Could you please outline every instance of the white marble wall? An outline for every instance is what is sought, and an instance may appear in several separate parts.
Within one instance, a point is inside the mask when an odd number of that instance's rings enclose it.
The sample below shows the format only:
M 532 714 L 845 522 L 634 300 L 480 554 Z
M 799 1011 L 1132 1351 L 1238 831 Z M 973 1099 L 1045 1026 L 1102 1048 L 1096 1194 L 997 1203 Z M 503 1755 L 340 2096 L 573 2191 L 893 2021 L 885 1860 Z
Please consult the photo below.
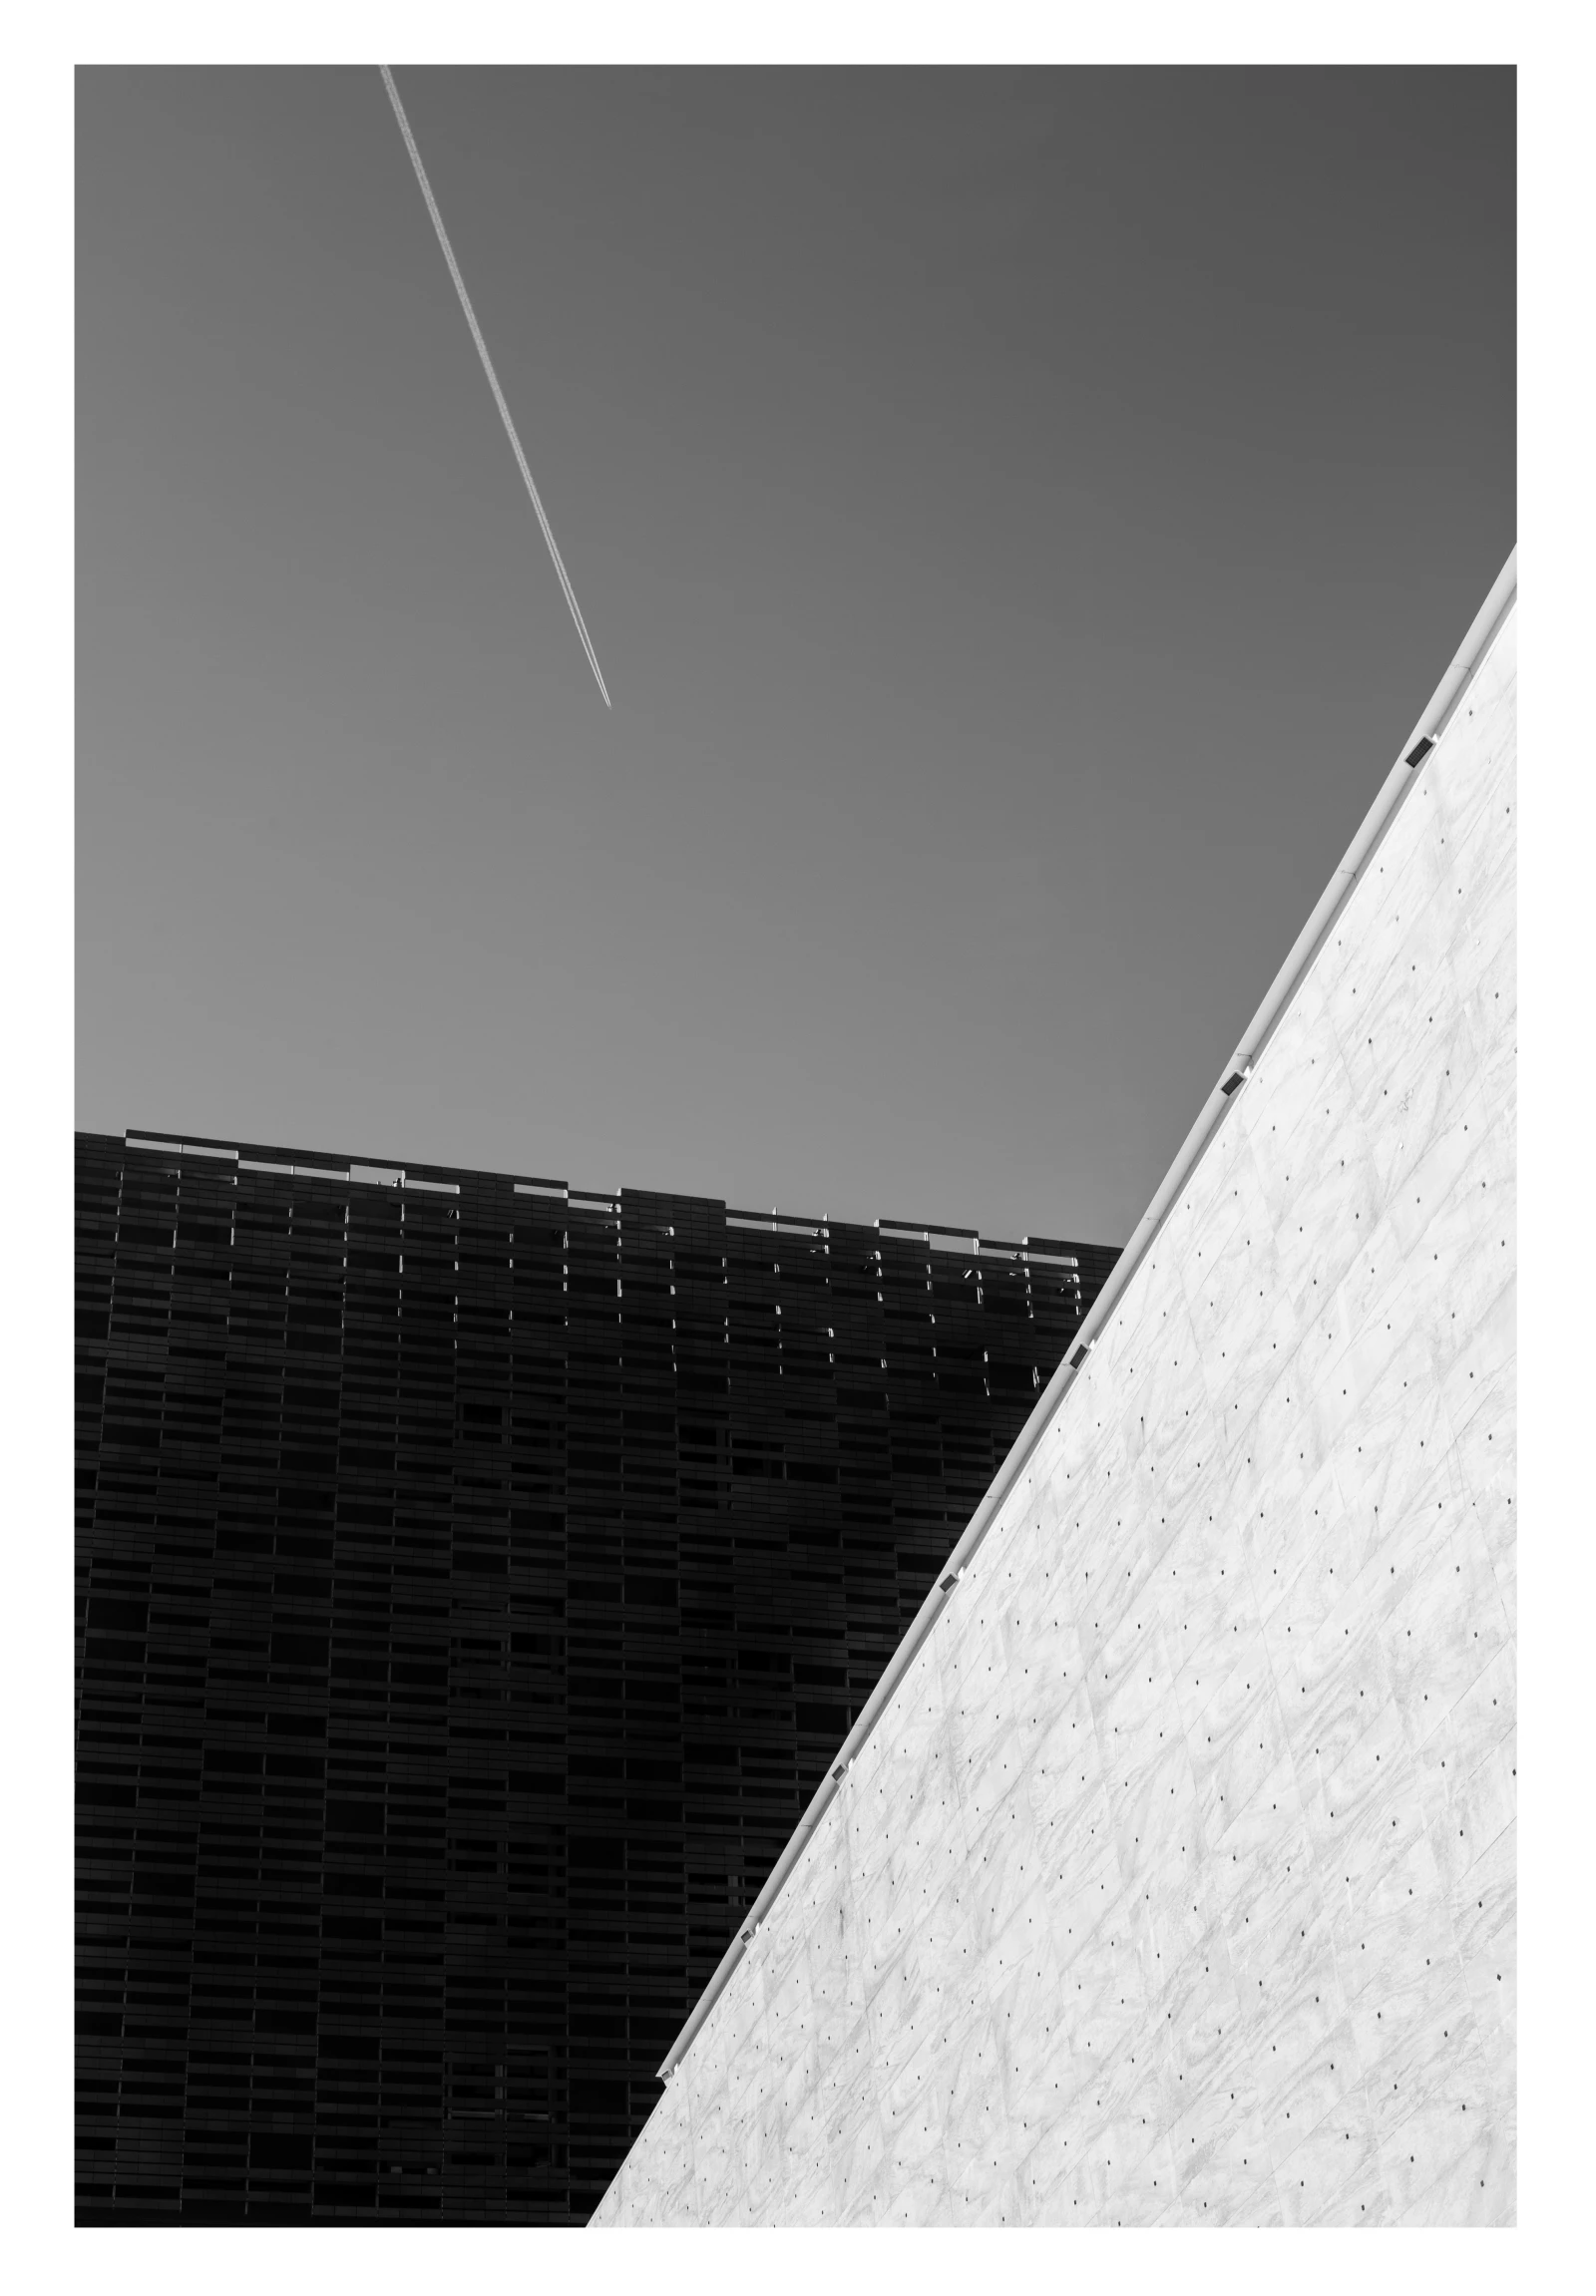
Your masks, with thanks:
M 1509 2223 L 1515 2218 L 1514 1100 L 1515 619 L 1511 616 L 1265 1054 L 960 1587 L 598 2209 L 595 2223 Z

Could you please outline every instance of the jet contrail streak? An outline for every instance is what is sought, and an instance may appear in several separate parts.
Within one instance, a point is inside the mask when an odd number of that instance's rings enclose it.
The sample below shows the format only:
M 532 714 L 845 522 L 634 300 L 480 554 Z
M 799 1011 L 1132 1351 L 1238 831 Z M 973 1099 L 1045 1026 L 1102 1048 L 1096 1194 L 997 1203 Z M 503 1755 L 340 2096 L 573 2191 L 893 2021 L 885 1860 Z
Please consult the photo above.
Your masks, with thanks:
M 475 313 L 391 72 L 385 64 L 379 69 L 452 278 L 569 606 L 606 708 L 612 707 L 598 659 Z

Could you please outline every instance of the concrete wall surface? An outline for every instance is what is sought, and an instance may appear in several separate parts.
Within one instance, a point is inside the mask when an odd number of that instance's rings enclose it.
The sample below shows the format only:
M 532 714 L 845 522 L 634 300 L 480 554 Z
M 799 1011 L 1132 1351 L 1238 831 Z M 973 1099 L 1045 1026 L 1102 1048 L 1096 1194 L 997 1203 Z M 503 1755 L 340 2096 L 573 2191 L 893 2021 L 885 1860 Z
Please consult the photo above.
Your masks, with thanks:
M 598 2210 L 594 2223 L 1458 2224 L 1515 2220 L 1515 611 L 1511 614 L 1060 1409 Z

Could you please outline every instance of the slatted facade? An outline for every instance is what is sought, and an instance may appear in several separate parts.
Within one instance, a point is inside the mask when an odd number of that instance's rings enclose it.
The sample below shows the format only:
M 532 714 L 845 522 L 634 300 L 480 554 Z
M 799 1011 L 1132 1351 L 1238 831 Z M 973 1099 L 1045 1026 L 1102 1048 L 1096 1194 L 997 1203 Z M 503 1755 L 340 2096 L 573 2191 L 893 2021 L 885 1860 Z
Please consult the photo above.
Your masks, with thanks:
M 653 2072 L 1113 1263 L 1113 1251 L 1034 1238 L 1024 1248 L 903 1226 L 760 1219 L 703 1199 L 625 1191 L 612 1199 L 507 1175 L 376 1167 L 276 1148 L 77 1138 L 79 2220 L 586 2221 L 659 2095 Z

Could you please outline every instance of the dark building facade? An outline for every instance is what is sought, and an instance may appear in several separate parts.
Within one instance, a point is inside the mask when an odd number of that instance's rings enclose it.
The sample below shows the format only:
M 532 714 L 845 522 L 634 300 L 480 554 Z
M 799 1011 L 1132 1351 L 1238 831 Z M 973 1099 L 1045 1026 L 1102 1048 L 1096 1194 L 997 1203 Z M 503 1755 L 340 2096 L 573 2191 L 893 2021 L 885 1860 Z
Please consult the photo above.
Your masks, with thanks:
M 1110 1249 L 739 1214 L 716 1202 L 434 1168 L 388 1169 L 279 1149 L 83 1135 L 77 1139 L 78 2220 L 585 2221 L 659 2095 L 654 2071 L 1110 1268 Z

